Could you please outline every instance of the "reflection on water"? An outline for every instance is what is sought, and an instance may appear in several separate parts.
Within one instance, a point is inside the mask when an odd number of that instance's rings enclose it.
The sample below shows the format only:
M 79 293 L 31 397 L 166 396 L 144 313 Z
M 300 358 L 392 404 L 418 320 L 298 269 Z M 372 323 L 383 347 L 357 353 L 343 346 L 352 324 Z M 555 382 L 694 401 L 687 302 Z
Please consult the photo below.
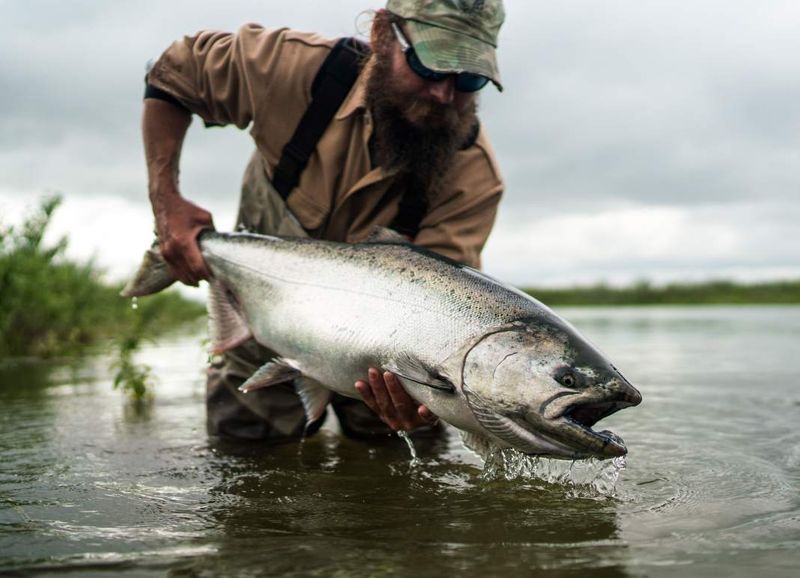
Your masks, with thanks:
M 259 450 L 229 453 L 217 447 L 221 478 L 212 491 L 226 498 L 215 514 L 220 535 L 217 553 L 204 560 L 192 560 L 194 569 L 213 567 L 220 571 L 232 560 L 246 559 L 279 575 L 286 573 L 332 575 L 404 574 L 420 566 L 422 574 L 439 574 L 459 567 L 471 575 L 516 572 L 523 568 L 562 565 L 564 555 L 586 548 L 588 543 L 615 539 L 616 527 L 613 507 L 590 500 L 571 502 L 567 516 L 564 511 L 565 496 L 558 488 L 540 489 L 521 484 L 482 482 L 474 467 L 449 454 L 448 444 L 417 445 L 419 465 L 411 468 L 405 446 L 391 442 L 371 448 L 326 431 L 306 443 L 300 458 L 291 446 L 268 453 Z
M 160 341 L 141 356 L 159 378 L 154 404 L 137 410 L 112 389 L 107 359 L 99 356 L 67 366 L 24 365 L 0 368 L 0 573 L 35 574 L 215 576 L 219 575 L 354 576 L 517 576 L 543 573 L 549 576 L 744 575 L 795 576 L 800 548 L 800 434 L 796 431 L 800 409 L 800 371 L 792 364 L 800 342 L 800 308 L 637 308 L 629 309 L 574 309 L 561 312 L 604 350 L 644 395 L 644 404 L 603 421 L 626 440 L 630 453 L 624 465 L 515 460 L 501 454 L 483 471 L 452 430 L 444 440 L 414 440 L 418 463 L 412 465 L 408 446 L 396 437 L 366 443 L 343 438 L 333 422 L 303 443 L 270 448 L 208 441 L 204 428 L 202 353 L 199 336 Z

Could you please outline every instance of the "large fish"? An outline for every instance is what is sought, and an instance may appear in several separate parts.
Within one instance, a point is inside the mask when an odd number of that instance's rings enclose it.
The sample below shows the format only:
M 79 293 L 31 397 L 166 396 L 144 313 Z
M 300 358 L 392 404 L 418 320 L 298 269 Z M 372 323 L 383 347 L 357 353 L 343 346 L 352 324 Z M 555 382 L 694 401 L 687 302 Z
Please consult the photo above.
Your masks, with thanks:
M 622 439 L 610 432 L 591 429 L 598 420 L 623 408 L 641 403 L 641 395 L 620 372 L 567 322 L 537 300 L 478 271 L 411 244 L 383 229 L 366 243 L 348 244 L 306 239 L 203 232 L 199 238 L 201 252 L 212 274 L 208 306 L 212 351 L 225 351 L 251 337 L 281 355 L 256 371 L 242 387 L 244 392 L 293 379 L 310 421 L 320 417 L 333 391 L 349 397 L 361 398 L 353 385 L 371 366 L 394 372 L 412 397 L 430 408 L 437 416 L 463 431 L 466 444 L 476 449 L 512 447 L 524 453 L 571 459 L 592 457 L 609 458 L 627 453 Z M 174 281 L 158 251 L 150 250 L 136 277 L 123 289 L 123 296 L 142 296 L 159 291 Z

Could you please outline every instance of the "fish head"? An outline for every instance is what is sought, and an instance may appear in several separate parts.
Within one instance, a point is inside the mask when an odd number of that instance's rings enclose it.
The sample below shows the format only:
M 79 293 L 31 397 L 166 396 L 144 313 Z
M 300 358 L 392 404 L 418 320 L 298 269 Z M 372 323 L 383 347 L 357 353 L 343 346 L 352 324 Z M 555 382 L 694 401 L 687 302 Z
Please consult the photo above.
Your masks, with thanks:
M 641 401 L 641 394 L 605 357 L 570 326 L 559 323 L 518 324 L 486 334 L 470 349 L 464 360 L 462 386 L 468 404 L 478 422 L 493 438 L 526 454 L 572 459 L 593 457 L 610 458 L 628 453 L 622 438 L 608 431 L 595 431 L 592 427 L 601 419 L 626 407 L 638 405 Z

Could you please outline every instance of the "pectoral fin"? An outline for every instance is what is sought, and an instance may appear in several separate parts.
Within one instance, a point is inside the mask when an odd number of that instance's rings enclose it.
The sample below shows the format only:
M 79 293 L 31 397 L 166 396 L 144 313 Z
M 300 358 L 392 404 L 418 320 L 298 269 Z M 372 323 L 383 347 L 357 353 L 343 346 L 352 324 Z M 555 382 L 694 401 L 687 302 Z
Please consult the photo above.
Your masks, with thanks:
M 292 381 L 301 376 L 300 371 L 283 363 L 279 360 L 274 360 L 267 363 L 260 368 L 243 384 L 239 387 L 240 391 L 246 393 L 280 383 Z
M 433 368 L 427 366 L 420 361 L 404 355 L 387 364 L 385 368 L 400 377 L 421 385 L 449 393 L 453 393 L 456 389 L 454 384 L 449 378 Z
M 209 322 L 209 334 L 211 341 L 211 352 L 215 354 L 230 350 L 250 338 L 252 334 L 240 310 L 238 303 L 235 298 L 221 282 L 211 281 L 209 288 L 208 310 Z

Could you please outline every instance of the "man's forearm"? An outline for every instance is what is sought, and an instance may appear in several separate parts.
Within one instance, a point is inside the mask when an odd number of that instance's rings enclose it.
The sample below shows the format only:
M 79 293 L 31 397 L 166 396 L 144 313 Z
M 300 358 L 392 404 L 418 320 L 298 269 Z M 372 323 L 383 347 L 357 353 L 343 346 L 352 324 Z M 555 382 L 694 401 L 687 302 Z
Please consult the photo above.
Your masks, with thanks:
M 144 110 L 142 120 L 142 131 L 148 175 L 148 188 L 151 202 L 157 218 L 164 209 L 162 199 L 162 195 L 177 195 L 179 190 L 178 182 L 181 150 L 186 133 L 191 122 L 191 114 L 163 100 L 148 98 L 144 100 Z

